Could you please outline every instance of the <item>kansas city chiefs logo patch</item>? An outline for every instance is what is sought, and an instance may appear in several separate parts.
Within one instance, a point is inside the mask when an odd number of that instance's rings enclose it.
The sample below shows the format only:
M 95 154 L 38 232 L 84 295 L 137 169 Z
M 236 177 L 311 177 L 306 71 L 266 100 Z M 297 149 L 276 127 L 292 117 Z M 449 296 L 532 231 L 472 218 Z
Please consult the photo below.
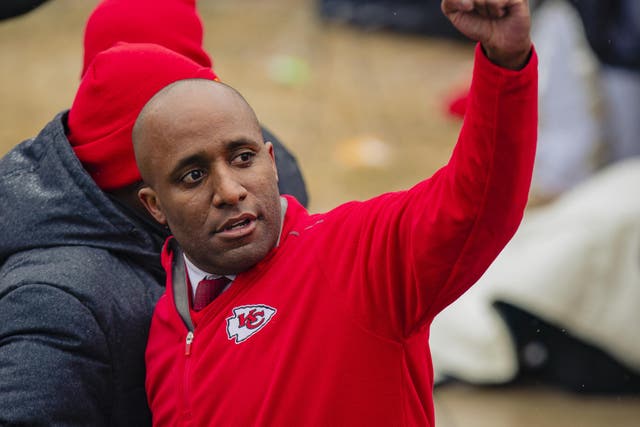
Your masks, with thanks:
M 276 313 L 276 309 L 266 305 L 247 305 L 233 308 L 233 316 L 227 318 L 227 332 L 229 341 L 235 338 L 235 344 L 241 343 L 260 330 L 267 324 Z

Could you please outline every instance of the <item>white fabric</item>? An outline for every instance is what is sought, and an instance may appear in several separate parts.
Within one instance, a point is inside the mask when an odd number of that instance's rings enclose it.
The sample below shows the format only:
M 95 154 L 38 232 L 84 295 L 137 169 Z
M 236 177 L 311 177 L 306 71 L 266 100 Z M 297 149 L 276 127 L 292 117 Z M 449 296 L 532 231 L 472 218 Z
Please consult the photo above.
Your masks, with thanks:
M 517 368 L 514 347 L 505 325 L 491 305 L 497 299 L 522 308 L 555 325 L 564 328 L 571 334 L 606 351 L 631 369 L 640 372 L 640 189 L 640 158 L 633 158 L 616 164 L 602 171 L 549 205 L 528 213 L 516 235 L 474 287 L 440 314 L 433 323 L 430 339 L 436 378 L 449 374 L 474 382 L 501 382 L 513 378 Z

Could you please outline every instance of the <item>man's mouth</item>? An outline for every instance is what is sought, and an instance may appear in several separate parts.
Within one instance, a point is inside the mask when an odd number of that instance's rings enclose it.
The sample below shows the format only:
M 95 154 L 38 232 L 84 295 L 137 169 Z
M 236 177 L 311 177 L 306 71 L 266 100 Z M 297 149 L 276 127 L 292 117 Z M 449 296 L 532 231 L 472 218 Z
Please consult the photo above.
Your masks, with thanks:
M 240 228 L 246 227 L 251 221 L 250 219 L 246 219 L 244 220 L 243 220 L 225 227 L 224 227 L 222 231 L 227 231 L 235 229 Z
M 222 237 L 231 238 L 236 238 L 243 237 L 253 232 L 256 226 L 256 217 L 250 214 L 243 214 L 241 216 L 229 219 L 218 228 L 215 233 L 216 234 Z

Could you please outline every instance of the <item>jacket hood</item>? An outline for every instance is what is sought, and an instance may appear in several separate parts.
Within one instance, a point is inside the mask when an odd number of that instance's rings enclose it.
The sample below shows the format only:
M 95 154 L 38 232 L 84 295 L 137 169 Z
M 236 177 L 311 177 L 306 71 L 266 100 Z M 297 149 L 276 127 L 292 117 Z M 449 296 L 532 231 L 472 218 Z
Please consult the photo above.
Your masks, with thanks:
M 159 254 L 164 237 L 159 226 L 154 226 L 118 205 L 105 193 L 101 191 L 85 170 L 75 155 L 65 135 L 66 112 L 58 115 L 37 136 L 18 145 L 0 160 L 0 263 L 16 252 L 59 246 L 88 246 L 105 249 L 126 257 L 135 258 L 159 267 Z

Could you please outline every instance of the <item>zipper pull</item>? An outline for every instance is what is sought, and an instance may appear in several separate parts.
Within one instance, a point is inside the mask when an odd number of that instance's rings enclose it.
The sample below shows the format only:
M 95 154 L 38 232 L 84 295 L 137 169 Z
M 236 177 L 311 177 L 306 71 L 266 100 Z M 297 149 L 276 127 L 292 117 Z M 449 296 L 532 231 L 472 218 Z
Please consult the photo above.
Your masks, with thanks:
M 185 355 L 188 356 L 191 354 L 191 347 L 194 337 L 194 335 L 192 331 L 191 332 L 190 330 L 186 336 L 186 338 Z

